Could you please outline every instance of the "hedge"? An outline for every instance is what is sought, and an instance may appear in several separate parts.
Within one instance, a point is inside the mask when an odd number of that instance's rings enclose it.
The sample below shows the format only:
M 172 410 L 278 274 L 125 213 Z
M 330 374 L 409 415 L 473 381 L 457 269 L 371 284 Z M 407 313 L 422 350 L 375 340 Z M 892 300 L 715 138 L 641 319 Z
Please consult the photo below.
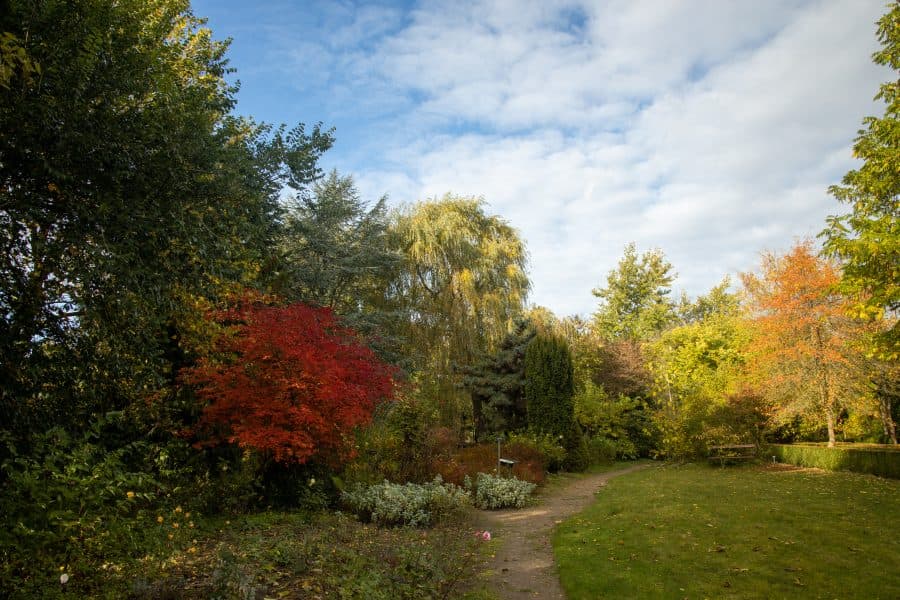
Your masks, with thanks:
M 840 446 L 831 448 L 822 445 L 806 444 L 780 445 L 770 445 L 771 455 L 781 462 L 802 466 L 818 468 L 835 471 L 850 471 L 875 475 L 889 478 L 900 479 L 900 452 L 892 448 L 882 448 L 870 446 Z

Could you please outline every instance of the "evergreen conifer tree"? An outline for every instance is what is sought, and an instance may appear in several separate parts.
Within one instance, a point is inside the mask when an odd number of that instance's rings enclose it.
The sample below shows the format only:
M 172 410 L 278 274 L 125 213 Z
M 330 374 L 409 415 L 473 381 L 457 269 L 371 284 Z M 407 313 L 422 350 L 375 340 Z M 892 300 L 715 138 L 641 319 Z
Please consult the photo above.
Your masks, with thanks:
M 513 328 L 500 343 L 496 352 L 491 354 L 484 353 L 473 366 L 457 366 L 457 371 L 463 375 L 461 386 L 470 392 L 472 399 L 476 439 L 483 438 L 486 434 L 523 429 L 527 424 L 527 411 L 524 393 L 525 377 L 525 357 L 526 349 L 536 333 L 527 319 L 517 319 L 514 324 Z
M 552 336 L 538 336 L 529 345 L 525 354 L 525 384 L 524 389 L 528 414 L 529 427 L 534 431 L 560 436 L 566 436 L 574 421 L 574 379 L 572 358 L 567 343 L 563 339 Z

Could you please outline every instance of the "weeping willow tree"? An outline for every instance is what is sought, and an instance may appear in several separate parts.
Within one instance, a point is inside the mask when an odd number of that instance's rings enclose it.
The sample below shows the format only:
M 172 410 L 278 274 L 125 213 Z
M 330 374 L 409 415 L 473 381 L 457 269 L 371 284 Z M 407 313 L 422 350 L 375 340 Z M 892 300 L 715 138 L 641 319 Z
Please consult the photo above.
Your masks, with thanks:
M 472 365 L 481 352 L 493 350 L 508 331 L 513 319 L 522 312 L 530 284 L 525 271 L 527 259 L 525 246 L 515 229 L 500 218 L 484 213 L 484 199 L 447 196 L 439 200 L 429 200 L 402 208 L 395 213 L 392 226 L 393 240 L 405 258 L 402 270 L 388 294 L 403 305 L 409 316 L 404 334 L 410 354 L 415 357 L 416 377 L 426 397 L 436 403 L 442 423 L 457 427 L 469 416 L 468 395 L 459 389 L 454 367 Z

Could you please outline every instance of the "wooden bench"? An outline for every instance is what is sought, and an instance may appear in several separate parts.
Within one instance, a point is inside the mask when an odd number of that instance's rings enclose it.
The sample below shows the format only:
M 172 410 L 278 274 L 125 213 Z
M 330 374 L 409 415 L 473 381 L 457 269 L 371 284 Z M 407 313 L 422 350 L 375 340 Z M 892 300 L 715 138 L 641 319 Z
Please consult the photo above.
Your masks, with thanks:
M 718 461 L 723 467 L 727 461 L 731 461 L 752 460 L 756 458 L 757 452 L 757 447 L 752 444 L 736 444 L 734 445 L 721 445 L 709 447 L 709 453 L 708 458 L 711 463 Z

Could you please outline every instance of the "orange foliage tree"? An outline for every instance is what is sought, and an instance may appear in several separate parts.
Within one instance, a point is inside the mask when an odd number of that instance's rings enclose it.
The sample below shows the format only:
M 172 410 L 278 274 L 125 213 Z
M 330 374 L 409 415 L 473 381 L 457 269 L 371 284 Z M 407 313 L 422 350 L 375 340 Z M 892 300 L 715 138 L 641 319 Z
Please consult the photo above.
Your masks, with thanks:
M 192 432 L 198 439 L 197 448 L 229 442 L 259 451 L 281 463 L 305 463 L 315 458 L 334 463 L 352 456 L 351 430 L 369 422 L 378 403 L 393 396 L 393 369 L 378 359 L 353 331 L 340 325 L 330 309 L 297 304 L 281 307 L 243 301 L 235 308 L 214 313 L 215 320 L 230 326 L 231 334 L 222 337 L 219 343 L 220 356 L 229 357 L 224 361 L 206 358 L 184 373 L 183 381 L 194 386 L 199 397 L 206 402 L 200 419 Z
M 827 428 L 829 445 L 834 445 L 836 419 L 857 378 L 853 368 L 850 345 L 859 327 L 847 317 L 849 301 L 835 291 L 841 274 L 835 264 L 819 257 L 814 253 L 811 241 L 797 243 L 786 255 L 764 254 L 760 274 L 742 274 L 743 283 L 749 294 L 755 327 L 751 351 L 752 363 L 760 384 L 775 405 L 775 413 L 785 417 L 801 414 L 823 419 Z

